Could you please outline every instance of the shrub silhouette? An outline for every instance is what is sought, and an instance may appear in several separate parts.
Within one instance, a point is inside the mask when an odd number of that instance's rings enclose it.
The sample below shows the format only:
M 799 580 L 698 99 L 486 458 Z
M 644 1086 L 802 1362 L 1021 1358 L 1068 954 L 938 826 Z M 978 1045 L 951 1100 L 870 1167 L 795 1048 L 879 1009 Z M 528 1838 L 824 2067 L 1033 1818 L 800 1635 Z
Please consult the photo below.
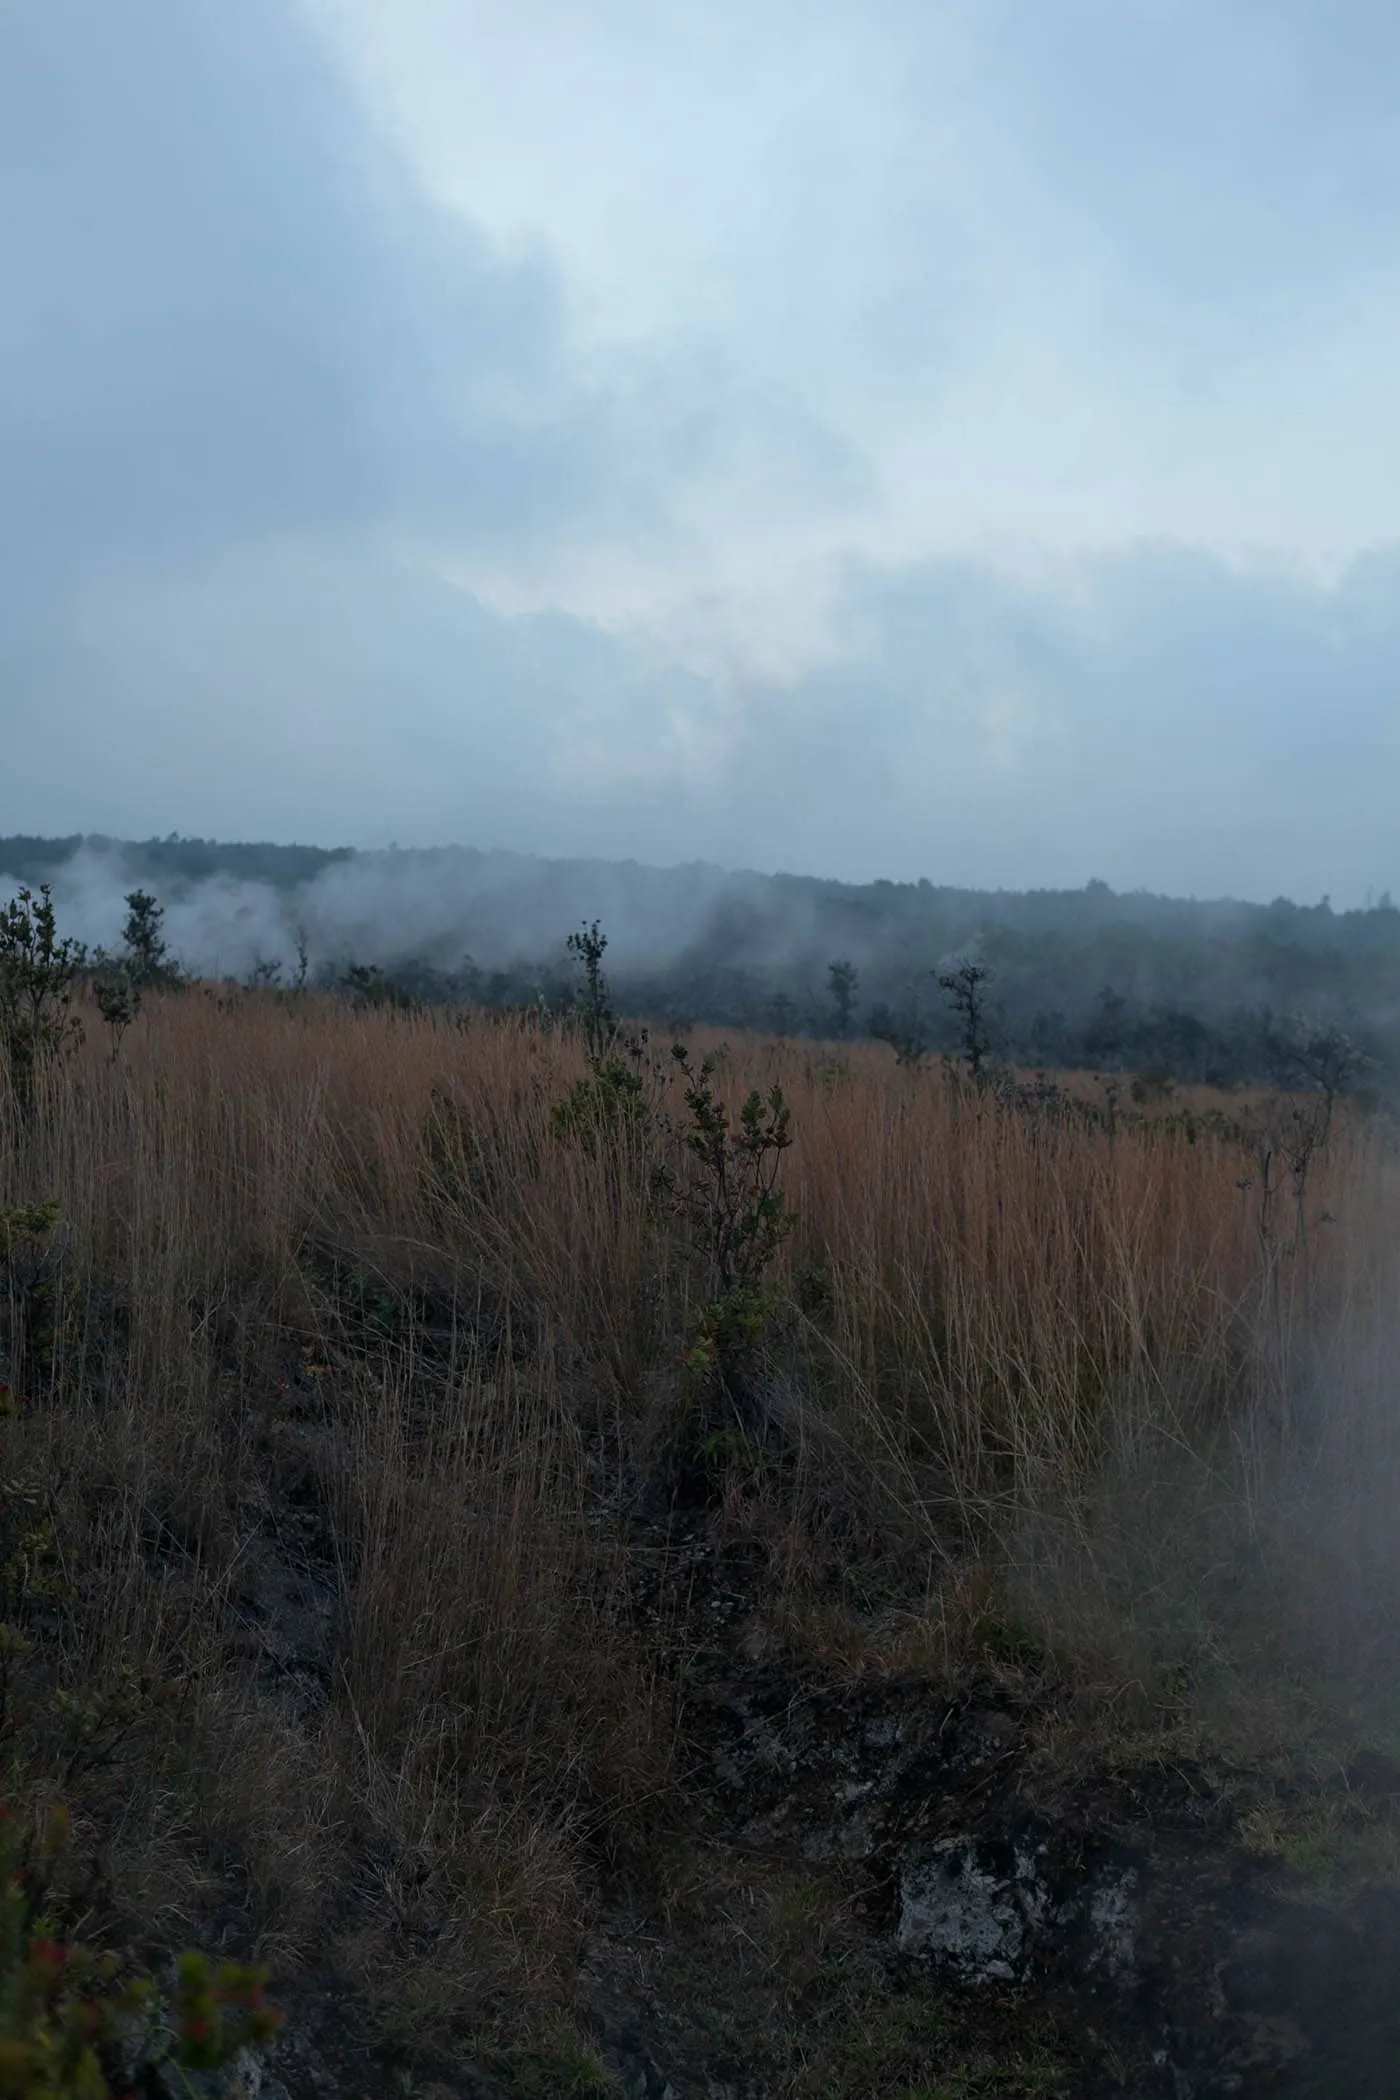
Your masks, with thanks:
M 124 974 L 138 995 L 144 990 L 173 989 L 182 982 L 182 973 L 169 952 L 163 933 L 164 908 L 152 894 L 137 888 L 124 896 L 128 914 L 123 927 L 124 952 L 119 960 Z
M 36 1079 L 43 1064 L 58 1057 L 81 1036 L 81 1024 L 69 1011 L 73 983 L 86 957 L 79 943 L 58 938 L 50 884 L 43 884 L 37 893 L 23 887 L 0 912 L 0 1045 L 13 1093 L 23 1112 L 32 1107 Z

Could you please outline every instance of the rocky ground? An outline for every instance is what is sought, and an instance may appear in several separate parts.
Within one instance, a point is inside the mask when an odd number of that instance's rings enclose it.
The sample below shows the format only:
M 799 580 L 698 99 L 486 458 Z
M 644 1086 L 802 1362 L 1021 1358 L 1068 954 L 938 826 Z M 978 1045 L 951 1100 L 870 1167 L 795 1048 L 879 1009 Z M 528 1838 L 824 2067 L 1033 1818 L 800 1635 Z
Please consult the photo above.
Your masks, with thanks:
M 1385 1885 L 1337 1896 L 1244 1834 L 1324 1814 L 1365 1833 L 1400 1816 L 1400 1769 L 1370 1757 L 1330 1782 L 1327 1797 L 1175 1747 L 1170 1736 L 1113 1745 L 1078 1730 L 1072 1699 L 1035 1657 L 995 1658 L 952 1681 L 934 1671 L 858 1674 L 800 1664 L 755 1613 L 763 1554 L 704 1515 L 646 1522 L 637 1536 L 640 1608 L 663 1620 L 686 1690 L 682 1754 L 688 1826 L 664 1899 L 621 1884 L 605 1892 L 582 1955 L 576 2004 L 534 2043 L 421 2052 L 395 2041 L 328 1969 L 276 1980 L 288 2023 L 269 2061 L 247 2057 L 203 2087 L 232 2100 L 356 2100 L 384 2094 L 411 2100 L 781 2100 L 973 2100 L 973 2096 L 1133 2096 L 1133 2100 L 1360 2100 L 1400 2092 L 1400 1891 Z M 313 1431 L 289 1417 L 275 1425 L 284 1455 L 305 1440 L 304 1493 L 263 1512 L 230 1629 L 260 1662 L 267 1695 L 309 1728 L 326 1696 L 336 1612 L 333 1572 L 319 1549 Z M 436 1920 L 417 1923 L 429 1965 Z M 149 2093 L 180 2090 L 147 2071 Z M 240 1952 L 233 1913 L 223 1943 Z

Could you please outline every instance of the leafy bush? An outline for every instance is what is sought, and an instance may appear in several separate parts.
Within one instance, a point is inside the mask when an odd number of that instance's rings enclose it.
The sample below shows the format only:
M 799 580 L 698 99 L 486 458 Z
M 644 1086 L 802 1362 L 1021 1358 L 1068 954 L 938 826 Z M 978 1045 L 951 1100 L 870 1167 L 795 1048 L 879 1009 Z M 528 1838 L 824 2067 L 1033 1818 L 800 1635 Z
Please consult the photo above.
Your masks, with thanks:
M 93 979 L 93 992 L 101 1017 L 111 1030 L 113 1039 L 112 1054 L 114 1061 L 119 1053 L 122 1037 L 135 1019 L 140 1007 L 140 990 L 120 963 L 103 967 Z
M 859 972 L 848 959 L 835 959 L 828 964 L 829 991 L 833 1010 L 833 1031 L 838 1038 L 843 1040 L 851 1034 L 854 1020 L 856 993 L 859 981 Z
M 990 1062 L 994 1048 L 991 997 L 988 987 L 993 973 L 987 965 L 968 959 L 959 962 L 949 969 L 935 973 L 938 986 L 959 1018 L 962 1032 L 962 1053 L 973 1079 L 980 1082 Z
M 693 1064 L 685 1047 L 676 1044 L 671 1052 L 684 1082 L 688 1122 L 671 1130 L 682 1154 L 678 1169 L 660 1168 L 657 1182 L 706 1267 L 708 1292 L 693 1322 L 681 1360 L 688 1381 L 688 1404 L 678 1430 L 678 1488 L 694 1487 L 707 1496 L 717 1478 L 742 1455 L 746 1460 L 762 1414 L 757 1373 L 778 1302 L 765 1280 L 770 1263 L 796 1221 L 776 1183 L 783 1152 L 791 1145 L 790 1112 L 780 1086 L 751 1091 L 740 1107 L 736 1126 L 714 1089 L 715 1057 Z
M 792 1143 L 790 1110 L 776 1082 L 765 1095 L 753 1089 L 741 1106 L 737 1128 L 732 1127 L 728 1109 L 718 1097 L 712 1083 L 718 1060 L 710 1055 L 694 1066 L 685 1047 L 675 1044 L 671 1053 L 686 1083 L 684 1097 L 690 1123 L 679 1134 L 690 1171 L 672 1185 L 677 1211 L 689 1226 L 696 1248 L 707 1258 L 716 1295 L 755 1288 L 795 1220 L 776 1184 L 782 1154 Z
M 82 947 L 70 939 L 58 939 L 50 885 L 42 885 L 37 894 L 23 887 L 0 912 L 0 1053 L 4 1057 L 12 1090 L 22 1110 L 32 1107 L 36 1076 L 44 1063 L 58 1056 L 81 1035 L 81 1024 L 68 1012 L 73 982 L 86 958 Z
M 186 1951 L 177 1962 L 174 2004 L 168 2003 L 149 1974 L 124 1974 L 120 1957 L 63 1941 L 51 1893 L 52 1870 L 68 1843 L 68 1811 L 60 1804 L 49 1811 L 39 1843 L 25 1839 L 17 1816 L 0 1806 L 0 2095 L 24 2096 L 24 2100 L 102 2100 L 128 2084 L 143 2062 L 198 2070 L 222 2066 L 241 2048 L 270 2044 L 283 2016 L 264 2002 L 265 1970 L 229 1962 L 214 1969 L 199 1951 Z
M 124 952 L 120 960 L 122 970 L 138 997 L 143 990 L 176 989 L 182 981 L 182 973 L 169 952 L 163 933 L 164 908 L 153 895 L 139 888 L 125 895 L 128 914 L 123 929 Z
M 647 1079 L 647 1032 L 624 1036 L 612 1007 L 610 991 L 601 965 L 608 943 L 596 920 L 568 937 L 565 946 L 581 967 L 583 982 L 575 1009 L 589 1065 L 589 1077 L 575 1083 L 566 1098 L 555 1107 L 552 1119 L 556 1134 L 594 1145 L 606 1134 L 646 1125 L 652 1114 L 653 1102 Z

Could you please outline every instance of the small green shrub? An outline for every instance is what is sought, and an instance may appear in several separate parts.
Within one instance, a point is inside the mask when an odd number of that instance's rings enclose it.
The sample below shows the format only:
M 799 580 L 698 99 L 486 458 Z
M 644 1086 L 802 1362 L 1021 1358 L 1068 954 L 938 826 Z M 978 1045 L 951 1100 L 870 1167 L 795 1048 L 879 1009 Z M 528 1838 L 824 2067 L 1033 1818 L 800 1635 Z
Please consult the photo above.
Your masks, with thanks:
M 10 1207 L 0 1211 L 0 1256 L 7 1260 L 32 1253 L 53 1231 L 59 1222 L 61 1214 L 59 1203 L 52 1201 L 40 1201 Z
M 993 974 L 988 965 L 969 959 L 955 964 L 952 968 L 934 973 L 939 988 L 958 1017 L 962 1036 L 962 1054 L 973 1081 L 981 1082 L 990 1065 L 994 1047 L 994 1019 L 989 985 Z
M 51 1890 L 53 1868 L 68 1844 L 68 1811 L 60 1804 L 50 1810 L 38 1843 L 26 1839 L 16 1816 L 0 1806 L 0 2094 L 26 2100 L 108 2100 L 116 2084 L 125 2085 L 134 2059 L 194 2070 L 223 2066 L 240 2048 L 269 2045 L 281 2025 L 282 2015 L 264 2003 L 265 1970 L 229 1962 L 214 1969 L 202 1952 L 188 1950 L 177 1960 L 175 2003 L 167 2003 L 148 1974 L 124 1974 L 120 1958 L 63 1941 Z
M 58 938 L 50 885 L 43 884 L 37 894 L 24 887 L 0 911 L 0 1049 L 14 1096 L 23 1113 L 32 1109 L 36 1079 L 43 1066 L 59 1057 L 81 1037 L 81 1023 L 69 1011 L 73 982 L 85 960 L 84 949 L 72 940 Z
M 608 944 L 607 937 L 601 933 L 598 920 L 566 938 L 566 949 L 579 965 L 584 979 L 578 1008 L 590 1064 L 596 1068 L 608 1055 L 617 1037 L 618 1025 L 611 1003 L 610 990 L 602 969 L 602 959 Z
M 838 1039 L 845 1040 L 852 1033 L 859 976 L 857 969 L 848 959 L 835 959 L 828 964 L 829 995 L 832 1005 L 832 1029 Z
M 552 1123 L 556 1135 L 592 1146 L 607 1135 L 642 1126 L 649 1119 L 650 1105 L 645 1079 L 639 1067 L 615 1056 L 603 1059 L 586 1078 L 575 1082 L 565 1099 L 553 1106 Z
M 753 1089 L 740 1108 L 737 1129 L 711 1083 L 718 1064 L 714 1055 L 693 1066 L 685 1047 L 673 1045 L 672 1055 L 685 1082 L 684 1099 L 689 1121 L 678 1133 L 688 1171 L 671 1181 L 677 1212 L 688 1227 L 697 1250 L 708 1260 L 716 1299 L 725 1299 L 731 1291 L 756 1286 L 796 1221 L 776 1184 L 782 1155 L 792 1143 L 790 1110 L 779 1085 L 773 1084 L 766 1096 Z
M 634 1036 L 624 1035 L 612 1006 L 610 990 L 601 965 L 608 942 L 596 921 L 567 937 L 566 948 L 579 964 L 583 978 L 575 1009 L 589 1066 L 588 1077 L 576 1082 L 552 1113 L 553 1128 L 559 1137 L 579 1142 L 591 1149 L 627 1129 L 642 1130 L 653 1116 L 656 1071 L 648 1056 L 646 1030 Z
M 760 1380 L 764 1346 L 780 1302 L 766 1282 L 766 1271 L 796 1222 L 777 1184 L 782 1155 L 791 1144 L 790 1111 L 778 1085 L 765 1096 L 754 1090 L 741 1105 L 736 1125 L 713 1087 L 714 1057 L 693 1065 L 683 1045 L 671 1052 L 685 1084 L 686 1122 L 670 1129 L 680 1155 L 678 1167 L 658 1169 L 658 1188 L 705 1266 L 708 1290 L 693 1321 L 681 1359 L 686 1378 L 686 1401 L 674 1451 L 679 1489 L 708 1497 L 721 1476 L 738 1466 L 745 1471 L 761 1460 L 763 1443 Z
M 134 1021 L 140 1007 L 140 989 L 126 969 L 118 963 L 104 967 L 93 979 L 92 989 L 100 1014 L 112 1033 L 112 1059 L 116 1061 L 124 1034 Z
M 137 888 L 123 897 L 129 912 L 123 927 L 123 953 L 119 961 L 119 967 L 138 998 L 143 990 L 175 990 L 183 983 L 182 971 L 170 955 L 163 933 L 164 908 L 153 895 Z

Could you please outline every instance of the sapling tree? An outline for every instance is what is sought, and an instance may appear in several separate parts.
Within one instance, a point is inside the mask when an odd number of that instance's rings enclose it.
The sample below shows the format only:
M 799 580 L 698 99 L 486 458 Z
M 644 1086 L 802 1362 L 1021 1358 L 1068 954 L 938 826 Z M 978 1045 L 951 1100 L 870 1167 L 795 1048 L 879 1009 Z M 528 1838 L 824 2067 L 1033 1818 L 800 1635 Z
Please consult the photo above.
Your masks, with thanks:
M 961 1051 L 974 1081 L 982 1080 L 993 1051 L 992 1007 L 989 987 L 993 971 L 986 965 L 968 958 L 949 969 L 934 972 L 939 987 L 960 1019 L 962 1031 Z
M 169 955 L 163 932 L 163 908 L 154 896 L 139 889 L 126 894 L 127 916 L 123 926 L 121 951 L 113 956 L 99 949 L 91 988 L 99 1011 L 112 1033 L 112 1059 L 116 1061 L 124 1034 L 139 1013 L 144 991 L 175 988 L 181 981 L 181 973 Z
M 1308 1207 L 1310 1183 L 1331 1139 L 1338 1101 L 1375 1062 L 1333 1024 L 1315 1025 L 1299 1014 L 1269 1038 L 1269 1057 L 1276 1084 L 1287 1090 L 1267 1106 L 1257 1126 L 1254 1145 L 1259 1184 L 1258 1232 L 1269 1275 L 1276 1278 L 1279 1247 L 1275 1205 L 1281 1189 L 1291 1186 L 1293 1201 L 1292 1252 L 1302 1258 L 1306 1291 L 1310 1228 Z
M 677 1193 L 678 1208 L 690 1225 L 696 1245 L 708 1260 L 716 1294 L 758 1286 L 773 1256 L 795 1222 L 777 1185 L 782 1155 L 792 1143 L 790 1108 L 776 1082 L 765 1095 L 753 1089 L 740 1107 L 737 1128 L 712 1085 L 717 1062 L 711 1056 L 694 1065 L 685 1046 L 674 1045 L 671 1053 L 685 1082 L 684 1099 L 690 1122 L 679 1135 L 692 1171 Z
M 613 1009 L 610 989 L 601 964 L 608 940 L 596 920 L 567 937 L 566 947 L 581 969 L 583 981 L 575 1009 L 580 1019 L 590 1075 L 575 1083 L 566 1099 L 555 1106 L 553 1124 L 560 1137 L 579 1138 L 592 1145 L 601 1132 L 645 1124 L 649 1115 L 647 1031 L 625 1035 Z
M 778 1185 L 782 1156 L 792 1143 L 790 1110 L 779 1085 L 747 1094 L 735 1121 L 714 1088 L 717 1059 L 711 1055 L 694 1064 L 684 1046 L 676 1044 L 671 1052 L 684 1084 L 685 1124 L 670 1127 L 680 1153 L 679 1173 L 664 1169 L 658 1178 L 707 1271 L 708 1295 L 687 1359 L 692 1369 L 712 1371 L 721 1394 L 740 1402 L 746 1362 L 773 1309 L 764 1281 L 772 1259 L 796 1222 Z
M 57 1058 L 81 1037 L 81 1023 L 69 1012 L 73 983 L 86 959 L 84 948 L 73 940 L 58 938 L 50 884 L 43 884 L 37 893 L 23 887 L 0 911 L 0 1048 L 13 1094 L 23 1112 L 32 1106 L 36 1079 L 42 1067 Z
M 738 1441 L 746 1447 L 762 1416 L 756 1373 L 759 1349 L 775 1308 L 765 1280 L 770 1263 L 796 1222 L 777 1183 L 783 1155 L 792 1142 L 790 1111 L 779 1086 L 749 1092 L 735 1119 L 715 1091 L 716 1056 L 694 1062 L 685 1046 L 675 1044 L 671 1052 L 684 1086 L 685 1122 L 667 1124 L 679 1155 L 676 1168 L 661 1167 L 655 1179 L 706 1268 L 707 1294 L 691 1330 L 683 1361 L 692 1381 L 688 1414 L 682 1433 L 682 1480 L 700 1463 L 700 1480 L 709 1487 L 718 1453 Z
M 123 950 L 121 964 L 138 993 L 147 990 L 175 989 L 181 981 L 181 971 L 169 953 L 163 931 L 164 908 L 152 894 L 137 888 L 124 897 L 129 912 L 122 928 Z
M 686 1346 L 685 1367 L 699 1382 L 701 1435 L 713 1427 L 711 1404 L 717 1400 L 744 1423 L 749 1364 L 772 1311 L 763 1280 L 774 1256 L 795 1222 L 777 1185 L 782 1155 L 791 1144 L 790 1111 L 779 1086 L 749 1093 L 735 1119 L 714 1086 L 725 1059 L 721 1050 L 696 1063 L 682 1044 L 673 1044 L 672 1059 L 683 1085 L 684 1118 L 673 1118 L 664 1108 L 666 1068 L 649 1056 L 645 1030 L 629 1037 L 618 1023 L 602 964 L 607 942 L 596 921 L 567 939 L 584 978 L 576 1008 L 590 1071 L 553 1110 L 555 1131 L 595 1152 L 637 1161 L 648 1168 L 651 1198 L 659 1213 L 679 1223 L 705 1270 L 704 1303 Z M 657 1156 L 668 1139 L 672 1157 Z
M 1324 1140 L 1329 1135 L 1337 1101 L 1375 1062 L 1334 1024 L 1313 1024 L 1304 1016 L 1296 1014 L 1284 1028 L 1271 1031 L 1268 1043 L 1269 1061 L 1277 1084 L 1317 1095 L 1322 1114 L 1321 1133 Z
M 617 1020 L 611 1004 L 611 992 L 601 964 L 609 942 L 596 919 L 567 937 L 566 949 L 579 965 L 583 975 L 583 985 L 579 1005 L 586 1048 L 590 1062 L 596 1069 L 613 1045 L 618 1032 Z
M 829 991 L 833 1012 L 833 1031 L 838 1039 L 846 1040 L 852 1029 L 859 974 L 856 968 L 849 960 L 835 959 L 828 964 Z
M 122 1038 L 135 1019 L 140 1007 L 140 990 L 121 964 L 104 966 L 93 979 L 92 989 L 100 1014 L 112 1033 L 112 1058 L 114 1063 L 119 1054 Z

